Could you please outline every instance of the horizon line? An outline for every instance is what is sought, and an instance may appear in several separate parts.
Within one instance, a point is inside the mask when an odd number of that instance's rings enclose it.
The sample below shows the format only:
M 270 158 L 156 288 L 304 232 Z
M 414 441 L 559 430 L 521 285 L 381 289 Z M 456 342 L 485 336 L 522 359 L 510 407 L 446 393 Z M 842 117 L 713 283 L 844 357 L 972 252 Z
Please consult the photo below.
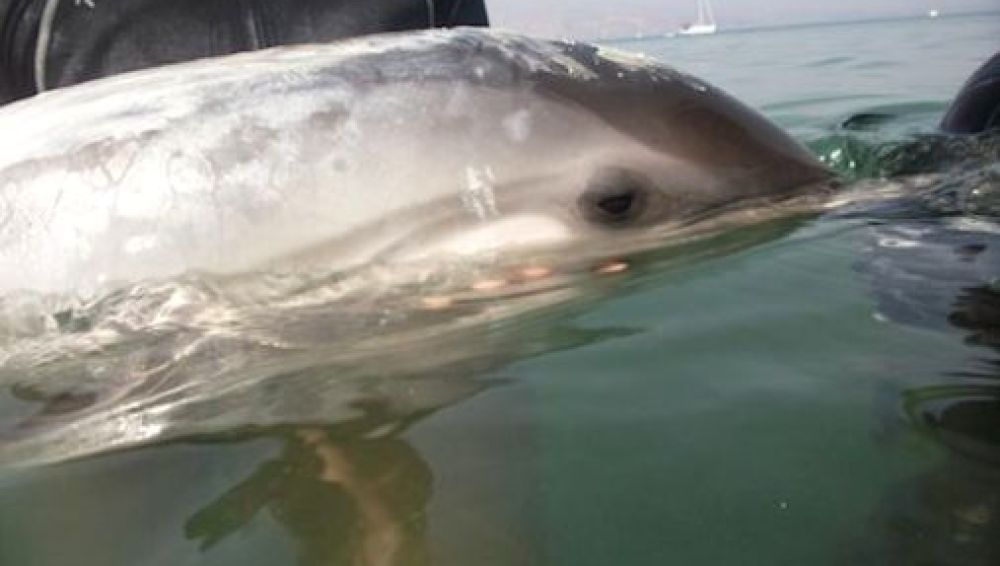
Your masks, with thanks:
M 974 10 L 974 11 L 942 13 L 932 19 L 925 13 L 918 15 L 877 16 L 857 19 L 793 22 L 781 24 L 743 25 L 732 27 L 721 27 L 717 34 L 734 33 L 767 30 L 812 27 L 819 27 L 849 24 L 859 24 L 897 21 L 943 19 L 985 15 L 1000 15 L 1000 10 Z M 672 28 L 664 31 L 656 31 L 637 36 L 626 36 L 576 38 L 581 41 L 594 42 L 608 41 L 621 42 L 636 42 L 653 39 L 658 39 L 674 37 L 678 34 L 679 29 Z

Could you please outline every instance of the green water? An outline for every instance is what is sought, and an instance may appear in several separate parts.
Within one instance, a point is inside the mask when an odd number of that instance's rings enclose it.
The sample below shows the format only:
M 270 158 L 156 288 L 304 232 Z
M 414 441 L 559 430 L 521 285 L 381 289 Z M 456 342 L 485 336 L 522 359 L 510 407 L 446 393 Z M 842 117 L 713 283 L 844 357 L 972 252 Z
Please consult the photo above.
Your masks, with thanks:
M 319 429 L 237 434 L 128 451 L 0 477 L 0 563 L 4 566 L 95 565 L 310 565 L 378 563 L 379 549 L 398 548 L 397 564 L 483 565 L 838 564 L 995 564 L 1000 562 L 1000 355 L 988 319 L 970 323 L 946 310 L 885 309 L 898 281 L 865 266 L 879 228 L 848 221 L 820 221 L 801 226 L 784 237 L 727 255 L 655 272 L 588 308 L 514 327 L 529 337 L 538 332 L 541 352 L 468 377 L 483 390 L 412 421 L 402 434 L 378 433 L 364 423 Z M 965 76 L 1000 45 L 1000 16 L 978 16 L 735 33 L 703 38 L 633 42 L 618 47 L 645 52 L 705 78 L 760 109 L 828 156 L 849 141 L 877 143 L 932 129 Z M 892 115 L 876 132 L 846 133 L 837 126 L 851 114 L 874 111 Z M 862 176 L 846 159 L 834 165 Z

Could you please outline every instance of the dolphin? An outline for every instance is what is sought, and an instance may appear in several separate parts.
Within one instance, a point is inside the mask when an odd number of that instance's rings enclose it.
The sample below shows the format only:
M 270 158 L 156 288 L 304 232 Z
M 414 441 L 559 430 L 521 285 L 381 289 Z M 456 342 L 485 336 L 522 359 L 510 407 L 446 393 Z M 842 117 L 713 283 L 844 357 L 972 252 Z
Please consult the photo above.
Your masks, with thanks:
M 113 285 L 201 270 L 231 274 L 277 267 L 304 271 L 317 262 L 333 272 L 379 260 L 395 262 L 478 254 L 489 248 L 506 250 L 634 239 L 637 233 L 675 228 L 708 211 L 760 198 L 778 199 L 829 174 L 809 153 L 766 119 L 714 87 L 657 63 L 580 43 L 540 41 L 492 31 L 465 29 L 379 36 L 331 44 L 281 48 L 142 71 L 41 95 L 0 112 L 0 289 L 85 294 Z
M 458 29 L 380 35 L 325 45 L 284 47 L 139 71 L 46 93 L 0 110 L 0 351 L 0 380 L 17 400 L 0 400 L 0 455 L 7 463 L 52 462 L 179 436 L 239 428 L 344 419 L 374 388 L 366 376 L 461 374 L 470 367 L 493 367 L 532 348 L 524 343 L 491 351 L 489 324 L 579 297 L 575 273 L 610 275 L 626 270 L 635 254 L 698 242 L 729 230 L 814 209 L 829 196 L 831 174 L 807 150 L 757 113 L 711 85 L 652 60 L 578 42 L 541 40 L 497 31 Z M 404 413 L 419 413 L 469 395 L 477 388 L 455 382 L 420 399 L 411 380 L 404 387 L 381 380 Z M 276 402 L 275 381 L 299 404 Z M 475 347 L 458 345 L 470 335 L 482 338 Z M 327 400 L 311 411 L 305 408 L 317 396 Z

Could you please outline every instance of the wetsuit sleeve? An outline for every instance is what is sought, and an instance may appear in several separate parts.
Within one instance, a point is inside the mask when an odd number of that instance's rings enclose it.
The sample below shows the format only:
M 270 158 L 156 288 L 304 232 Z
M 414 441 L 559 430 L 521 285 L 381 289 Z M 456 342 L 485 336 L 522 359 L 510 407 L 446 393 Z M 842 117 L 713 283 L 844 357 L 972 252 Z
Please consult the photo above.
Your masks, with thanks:
M 36 86 L 33 66 L 40 18 L 44 3 L 34 0 L 0 0 L 0 104 L 32 95 L 36 92 Z
M 434 0 L 437 14 L 436 25 L 444 27 L 469 26 L 488 26 L 488 18 L 486 8 L 483 0 Z
M 194 59 L 289 44 L 323 42 L 372 33 L 465 25 L 488 25 L 483 0 L 0 0 L 3 57 L 0 61 L 0 102 L 113 74 Z

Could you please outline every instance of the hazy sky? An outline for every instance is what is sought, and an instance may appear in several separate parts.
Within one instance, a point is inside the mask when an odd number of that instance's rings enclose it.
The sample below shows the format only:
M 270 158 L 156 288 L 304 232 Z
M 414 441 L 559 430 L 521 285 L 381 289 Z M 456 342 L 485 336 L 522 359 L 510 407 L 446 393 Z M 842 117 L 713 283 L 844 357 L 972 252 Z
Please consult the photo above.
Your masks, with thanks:
M 676 29 L 682 24 L 693 21 L 697 14 L 697 0 L 486 0 L 494 26 L 549 36 L 568 36 L 582 38 L 631 35 L 637 32 L 653 33 Z M 922 14 L 933 7 L 943 14 L 960 12 L 1000 10 L 1000 0 L 716 0 L 710 0 L 720 28 L 845 20 Z

